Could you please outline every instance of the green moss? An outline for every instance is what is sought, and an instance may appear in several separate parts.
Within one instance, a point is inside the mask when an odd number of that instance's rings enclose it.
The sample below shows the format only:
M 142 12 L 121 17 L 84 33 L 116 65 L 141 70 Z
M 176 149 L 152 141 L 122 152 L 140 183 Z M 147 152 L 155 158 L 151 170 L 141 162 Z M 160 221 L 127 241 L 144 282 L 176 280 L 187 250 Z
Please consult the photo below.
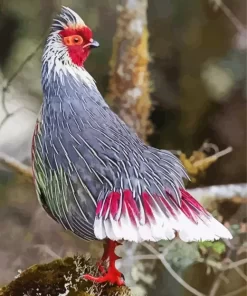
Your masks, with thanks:
M 127 287 L 113 287 L 107 284 L 95 284 L 89 281 L 83 280 L 82 275 L 86 273 L 97 274 L 97 270 L 90 260 L 78 256 L 73 258 L 69 257 L 60 260 L 56 260 L 47 264 L 37 265 L 32 266 L 23 272 L 14 280 L 8 285 L 0 289 L 0 296 L 58 296 L 60 293 L 60 296 L 97 296 L 95 295 L 108 296 L 131 296 L 130 291 Z

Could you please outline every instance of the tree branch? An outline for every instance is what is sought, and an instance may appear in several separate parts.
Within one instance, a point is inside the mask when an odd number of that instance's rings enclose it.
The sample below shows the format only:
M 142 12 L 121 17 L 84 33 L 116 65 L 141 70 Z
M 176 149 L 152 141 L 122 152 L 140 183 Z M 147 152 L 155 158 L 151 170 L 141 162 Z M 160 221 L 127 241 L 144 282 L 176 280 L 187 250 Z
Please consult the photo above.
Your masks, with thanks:
M 231 199 L 236 197 L 247 198 L 247 183 L 244 183 L 240 184 L 219 185 L 218 185 L 206 187 L 191 189 L 189 191 L 190 194 L 194 197 L 200 202 L 202 202 L 206 199 L 210 199 L 211 201 L 215 200 L 226 199 Z
M 220 272 L 213 283 L 209 293 L 209 296 L 214 296 L 216 295 L 218 290 L 220 287 L 222 280 L 222 278 L 223 272 Z
M 12 74 L 10 78 L 6 80 L 4 79 L 3 75 L 1 75 L 3 80 L 2 93 L 1 100 L 2 106 L 3 112 L 4 110 L 5 116 L 3 120 L 2 120 L 0 124 L 0 127 L 1 129 L 6 122 L 9 119 L 21 109 L 23 108 L 20 108 L 16 111 L 10 113 L 7 108 L 6 103 L 6 94 L 11 84 L 16 78 L 21 71 L 22 71 L 24 67 L 35 55 L 41 47 L 44 41 L 44 37 L 46 36 L 47 32 L 47 30 L 46 29 L 43 35 L 43 36 L 38 44 L 35 48 L 23 61 L 19 66 L 16 71 Z
M 223 0 L 211 0 L 212 3 L 213 1 L 214 8 L 215 10 L 220 8 L 225 15 L 230 21 L 239 33 L 245 30 L 244 26 L 239 20 L 228 7 L 224 4 Z
M 229 261 L 229 263 L 219 262 L 213 260 L 207 259 L 208 260 L 201 259 L 197 261 L 203 263 L 204 263 L 208 265 L 221 271 L 226 271 L 232 269 L 234 269 L 240 266 L 247 264 L 247 258 L 245 258 L 240 260 L 239 260 L 235 262 Z
M 1 152 L 0 153 L 0 164 L 1 164 L 5 167 L 13 171 L 18 174 L 22 175 L 30 181 L 32 181 L 32 171 L 31 167 L 26 165 L 12 157 L 8 156 L 8 155 Z

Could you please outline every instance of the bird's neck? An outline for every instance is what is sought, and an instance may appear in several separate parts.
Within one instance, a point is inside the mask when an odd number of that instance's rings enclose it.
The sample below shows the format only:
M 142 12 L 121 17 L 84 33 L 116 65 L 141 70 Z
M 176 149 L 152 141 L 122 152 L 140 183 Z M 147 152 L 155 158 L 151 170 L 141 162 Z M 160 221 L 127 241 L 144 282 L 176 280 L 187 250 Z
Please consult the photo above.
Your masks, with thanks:
M 60 81 L 61 81 L 62 84 L 65 80 L 70 79 L 74 80 L 75 82 L 78 81 L 78 83 L 85 84 L 92 88 L 96 87 L 95 82 L 91 75 L 85 70 L 84 66 L 80 67 L 74 64 L 70 63 L 64 63 L 57 58 L 55 56 L 55 58 L 47 60 L 43 60 L 42 67 L 42 83 L 43 87 L 44 87 L 51 83 Z
M 42 67 L 42 84 L 44 96 L 44 99 L 53 100 L 55 98 L 61 100 L 71 98 L 73 98 L 75 93 L 87 93 L 88 96 L 90 92 L 95 93 L 94 94 L 98 92 L 95 82 L 91 75 L 85 70 L 85 68 L 70 64 L 63 64 L 59 59 L 55 58 L 53 59 L 49 59 L 43 60 Z

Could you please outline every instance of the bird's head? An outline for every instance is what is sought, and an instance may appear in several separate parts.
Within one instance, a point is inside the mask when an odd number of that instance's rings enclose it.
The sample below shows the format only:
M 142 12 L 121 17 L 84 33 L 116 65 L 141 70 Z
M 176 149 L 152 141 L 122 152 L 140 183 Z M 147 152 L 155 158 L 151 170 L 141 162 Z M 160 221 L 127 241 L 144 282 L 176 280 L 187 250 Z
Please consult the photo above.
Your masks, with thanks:
M 62 7 L 61 13 L 54 19 L 51 30 L 50 34 L 48 37 L 46 47 L 44 54 L 44 60 L 54 60 L 55 58 L 64 65 L 73 65 L 83 67 L 85 61 L 90 53 L 91 49 L 99 46 L 99 43 L 93 39 L 93 35 L 91 29 L 86 25 L 79 15 L 69 8 L 65 7 Z

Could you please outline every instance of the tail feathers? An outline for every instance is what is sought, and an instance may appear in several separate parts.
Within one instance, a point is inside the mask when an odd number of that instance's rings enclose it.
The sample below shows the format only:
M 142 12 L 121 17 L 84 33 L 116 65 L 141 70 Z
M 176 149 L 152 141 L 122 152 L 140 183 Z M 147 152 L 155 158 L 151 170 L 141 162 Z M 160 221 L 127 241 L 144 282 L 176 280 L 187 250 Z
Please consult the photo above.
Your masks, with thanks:
M 182 205 L 181 209 L 178 214 L 177 225 L 177 229 L 179 236 L 182 240 L 187 242 L 192 241 L 204 241 L 208 240 L 210 241 L 217 240 L 221 238 L 230 239 L 232 238 L 232 236 L 228 229 L 224 226 L 218 221 L 197 202 L 185 189 L 181 189 L 182 199 Z
M 108 195 L 105 200 L 99 202 L 97 207 L 96 216 L 94 227 L 95 236 L 100 239 L 109 238 L 112 240 L 125 240 L 138 242 L 145 241 L 171 240 L 176 237 L 176 232 L 182 240 L 187 242 L 194 241 L 217 240 L 221 238 L 229 239 L 233 237 L 230 232 L 210 214 L 186 191 L 181 188 L 181 207 L 177 205 L 170 194 L 166 192 L 166 198 L 158 196 L 151 196 L 147 193 L 142 193 L 142 200 L 137 200 L 133 198 L 130 190 L 125 190 L 122 194 L 115 192 Z
M 183 216 L 181 213 L 178 217 L 178 225 L 177 229 L 179 236 L 182 240 L 186 242 L 195 241 L 211 241 L 218 240 L 221 238 L 230 239 L 233 237 L 232 236 L 228 229 L 225 227 L 212 216 L 211 215 L 203 216 L 205 215 L 198 216 L 198 221 L 196 224 Z

